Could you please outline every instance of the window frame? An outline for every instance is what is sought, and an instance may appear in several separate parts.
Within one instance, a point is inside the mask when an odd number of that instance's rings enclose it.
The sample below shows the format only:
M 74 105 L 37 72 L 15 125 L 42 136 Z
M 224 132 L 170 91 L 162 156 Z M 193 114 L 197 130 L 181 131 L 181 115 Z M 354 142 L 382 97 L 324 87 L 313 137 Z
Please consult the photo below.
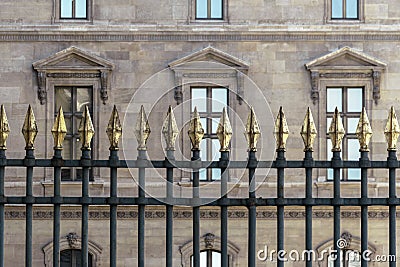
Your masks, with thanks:
M 202 262 L 200 262 L 200 266 L 208 267 L 217 267 L 217 265 L 215 264 L 213 265 L 212 259 L 212 255 L 213 253 L 217 253 L 221 255 L 222 258 L 221 252 L 222 251 L 220 251 L 213 249 L 205 249 L 200 251 L 200 254 L 206 252 L 206 257 L 207 261 L 204 266 L 204 263 L 202 266 Z M 190 266 L 193 266 L 193 255 L 191 255 L 190 260 Z M 230 256 L 228 253 L 228 267 L 231 265 L 229 265 L 230 259 L 229 261 Z M 201 259 L 201 256 L 200 257 Z
M 220 18 L 214 18 L 210 17 L 204 18 L 198 18 L 197 15 L 197 0 L 189 0 L 189 10 L 188 23 L 203 23 L 208 24 L 208 23 L 212 24 L 219 23 L 229 23 L 228 8 L 228 0 L 220 0 L 222 1 L 221 12 L 222 17 Z M 206 3 L 211 3 L 212 0 L 205 0 L 208 2 Z M 211 8 L 212 7 L 208 8 L 208 12 L 211 12 Z
M 344 160 L 355 160 L 353 159 L 348 159 L 348 154 L 349 150 L 348 145 L 348 140 L 358 140 L 355 132 L 348 132 L 348 118 L 354 118 L 359 119 L 362 112 L 362 108 L 366 106 L 366 95 L 365 88 L 361 86 L 330 86 L 325 88 L 326 93 L 330 89 L 341 89 L 342 110 L 340 112 L 342 122 L 345 130 L 345 134 L 342 141 L 341 148 L 342 146 L 341 157 Z M 348 91 L 352 89 L 362 89 L 362 106 L 360 112 L 352 112 L 348 111 Z M 348 169 L 341 169 L 341 181 L 357 182 L 361 181 L 361 176 L 357 179 L 349 179 L 349 174 Z M 328 145 L 331 141 L 328 133 L 330 125 L 327 122 L 326 127 L 326 145 L 327 149 L 326 150 L 327 160 L 331 160 L 327 157 L 331 153 L 328 149 Z M 334 111 L 328 111 L 328 94 L 326 94 L 325 111 L 326 117 L 326 121 L 334 116 Z M 326 179 L 329 181 L 333 181 L 333 178 L 328 177 L 328 170 L 327 172 Z
M 343 2 L 343 17 L 339 18 L 333 18 L 332 15 L 332 1 L 334 0 L 324 0 L 326 1 L 325 6 L 325 23 L 338 24 L 349 24 L 356 23 L 365 22 L 365 13 L 364 9 L 365 5 L 365 0 L 358 0 L 357 3 L 358 3 L 357 10 L 357 18 L 346 18 L 345 15 L 345 4 L 347 0 L 342 0 Z
M 64 252 L 69 251 L 71 251 L 71 267 L 76 266 L 76 263 L 80 262 L 81 258 L 80 256 L 82 251 L 81 249 L 63 249 L 65 250 L 60 250 L 60 267 L 62 263 L 62 258 L 61 254 Z M 93 256 L 89 251 L 88 253 L 88 267 L 94 267 L 93 260 Z M 76 254 L 79 252 L 79 255 Z
M 93 23 L 93 12 L 94 0 L 86 0 L 86 17 L 84 18 L 78 18 L 74 17 L 74 16 L 70 18 L 68 16 L 67 18 L 61 17 L 61 0 L 53 0 L 53 11 L 52 22 L 53 24 L 64 23 L 82 24 Z M 73 8 L 73 15 L 74 13 L 74 9 L 76 8 Z M 74 1 L 76 0 L 71 0 Z
M 208 84 L 210 85 L 196 85 L 190 86 L 190 101 L 192 98 L 192 89 L 206 89 L 206 111 L 204 112 L 199 111 L 200 118 L 206 118 L 207 125 L 202 125 L 205 130 L 205 133 L 203 139 L 206 143 L 207 149 L 206 154 L 207 152 L 206 159 L 208 162 L 213 160 L 212 148 L 213 144 L 213 140 L 218 140 L 217 134 L 212 132 L 212 122 L 215 118 L 218 122 L 222 114 L 222 110 L 219 112 L 212 112 L 212 89 L 225 89 L 227 94 L 226 103 L 227 101 L 227 107 L 231 106 L 230 105 L 230 97 L 229 88 L 218 85 Z M 212 182 L 213 181 L 218 181 L 221 179 L 215 179 L 213 176 L 213 169 L 206 169 L 206 179 L 200 179 L 200 181 Z M 191 115 L 193 112 L 194 108 L 191 100 L 190 102 Z M 229 107 L 227 111 L 229 117 Z

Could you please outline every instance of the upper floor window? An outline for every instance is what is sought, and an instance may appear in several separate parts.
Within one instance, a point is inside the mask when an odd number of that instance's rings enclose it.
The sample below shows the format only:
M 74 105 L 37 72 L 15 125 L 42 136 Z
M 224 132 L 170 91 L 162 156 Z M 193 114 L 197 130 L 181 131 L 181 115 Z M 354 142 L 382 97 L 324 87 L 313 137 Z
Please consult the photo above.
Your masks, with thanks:
M 340 250 L 340 252 L 338 256 L 338 260 L 340 261 L 340 266 L 343 267 L 360 267 L 361 265 L 361 254 L 357 251 L 353 250 L 349 250 L 345 249 L 347 250 Z M 331 256 L 328 260 L 328 267 L 334 267 L 334 260 Z
M 81 266 L 81 254 L 82 254 L 80 249 L 67 249 L 60 252 L 60 267 L 74 267 Z M 90 267 L 94 266 L 93 263 L 93 259 L 92 255 L 88 252 L 88 267 Z
M 86 19 L 87 17 L 87 0 L 60 0 L 60 19 Z
M 196 19 L 223 19 L 223 0 L 196 0 Z
M 358 19 L 359 17 L 359 1 L 357 0 L 331 0 L 332 2 L 332 11 L 331 18 L 334 19 Z
M 214 267 L 221 266 L 221 252 L 209 249 L 200 252 L 200 267 Z M 193 255 L 191 258 L 191 266 L 193 266 Z
M 219 87 L 207 86 L 203 87 L 191 87 L 191 98 L 192 112 L 196 106 L 200 116 L 202 125 L 205 131 L 205 134 L 200 144 L 200 156 L 203 161 L 214 161 L 218 160 L 220 154 L 219 151 L 220 145 L 216 133 L 219 121 L 223 108 L 228 106 L 228 89 Z M 200 180 L 219 180 L 221 175 L 220 169 L 203 169 L 199 171 Z
M 341 118 L 346 132 L 342 144 L 342 158 L 346 160 L 358 160 L 359 156 L 359 143 L 356 135 L 356 131 L 361 112 L 364 105 L 364 89 L 361 87 L 329 87 L 326 94 L 327 98 L 326 117 L 327 115 L 327 133 L 336 107 L 341 114 Z M 348 170 L 343 170 L 342 179 L 347 180 L 359 180 L 361 175 L 360 169 L 346 169 Z M 332 147 L 331 140 L 327 139 L 327 158 L 329 159 L 333 156 L 331 151 Z M 333 169 L 328 169 L 328 179 L 333 179 Z

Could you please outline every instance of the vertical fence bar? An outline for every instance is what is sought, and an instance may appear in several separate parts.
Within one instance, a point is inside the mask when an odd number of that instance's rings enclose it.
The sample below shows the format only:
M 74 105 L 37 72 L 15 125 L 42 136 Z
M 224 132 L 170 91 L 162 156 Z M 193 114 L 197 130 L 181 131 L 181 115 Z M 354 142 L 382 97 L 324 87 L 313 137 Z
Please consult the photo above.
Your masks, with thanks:
M 228 206 L 221 206 L 221 224 L 220 228 L 221 234 L 221 267 L 228 267 L 229 263 L 228 262 L 228 245 L 227 247 L 228 239 Z M 227 168 L 226 169 L 229 159 L 229 151 L 221 151 L 221 156 L 220 160 L 221 168 L 221 198 L 226 200 L 228 192 L 228 188 L 227 184 L 229 175 Z
M 138 262 L 138 266 L 140 267 L 144 267 L 145 265 L 145 205 L 141 203 L 138 207 Z M 145 168 L 143 167 L 139 167 L 139 188 L 138 190 L 140 203 L 141 202 L 145 199 Z M 138 150 L 138 159 L 139 161 L 143 161 L 147 160 L 147 151 L 145 150 Z
M 81 233 L 82 237 L 81 238 L 81 267 L 88 267 L 88 233 L 89 211 L 89 206 L 88 202 L 89 194 L 89 168 L 91 159 L 90 150 L 82 148 L 81 167 L 82 165 L 82 212 Z
M 255 173 L 257 162 L 255 151 L 249 150 L 248 168 L 249 170 L 249 189 L 248 212 L 248 267 L 256 267 L 256 188 Z
M 33 166 L 35 165 L 35 161 L 34 152 L 33 148 L 26 148 L 26 154 L 24 162 L 26 167 L 26 207 L 26 232 L 25 237 L 26 235 L 25 246 L 25 267 L 32 267 L 32 231 L 33 209 L 33 189 L 32 191 L 33 183 Z
M 306 176 L 306 209 L 305 207 L 306 213 L 306 219 L 305 223 L 306 235 L 305 246 L 307 251 L 312 251 L 312 203 L 312 169 L 313 163 L 312 150 L 306 150 L 305 153 L 305 159 L 304 157 Z M 312 265 L 313 259 L 309 256 L 306 260 L 306 267 L 312 267 Z M 310 255 L 312 254 L 307 254 Z
M 110 187 L 110 201 L 111 199 L 110 208 L 110 267 L 117 267 L 117 206 L 118 189 L 117 184 L 117 166 L 119 159 L 118 154 L 118 150 L 110 148 L 110 158 L 109 156 L 110 164 L 110 178 L 111 182 Z
M 166 195 L 167 193 L 166 218 L 166 267 L 173 267 L 173 206 L 171 203 L 174 197 L 173 190 L 173 165 L 169 161 L 174 159 L 174 150 L 167 150 L 167 160 L 166 158 L 167 166 L 167 184 L 166 186 L 167 190 Z
M 368 151 L 361 151 L 360 163 L 361 167 L 361 198 L 362 202 L 361 211 L 361 254 L 368 250 L 368 206 L 366 205 L 368 200 L 368 178 L 367 174 L 368 170 L 368 167 L 370 167 L 368 155 Z M 363 256 L 361 259 L 361 267 L 368 267 L 368 262 Z
M 334 263 L 334 267 L 340 267 L 340 249 L 338 245 L 338 240 L 340 239 L 341 235 L 340 231 L 341 227 L 340 222 L 341 224 L 341 217 L 340 196 L 341 198 L 340 189 L 340 179 L 342 168 L 342 163 L 340 155 L 340 151 L 333 151 L 332 163 L 334 179 L 334 183 L 333 187 L 334 191 L 334 197 L 333 201 L 334 207 L 334 249 L 337 254 Z
M 61 205 L 60 207 L 61 199 L 61 192 L 60 188 L 61 180 L 61 174 L 62 158 L 60 149 L 55 149 L 53 158 L 54 174 L 54 194 L 53 192 L 54 198 L 53 200 L 54 204 L 54 209 L 53 232 L 53 266 L 58 267 L 60 264 L 60 213 Z
M 277 169 L 277 196 L 278 200 L 277 213 L 277 251 L 284 251 L 284 202 L 283 204 L 284 196 L 284 169 L 286 164 L 285 156 L 285 152 L 283 149 L 279 149 L 278 151 L 276 163 L 278 168 Z M 284 267 L 284 261 L 280 259 L 278 254 L 277 263 L 277 267 Z
M 391 200 L 395 201 L 397 197 L 396 186 L 396 167 L 398 167 L 398 163 L 396 154 L 396 150 L 388 150 L 388 159 L 389 175 L 389 203 Z M 396 257 L 396 205 L 390 204 L 389 207 L 389 253 L 391 257 Z M 388 263 L 390 267 L 396 267 L 396 261 L 392 261 Z
M 0 199 L 1 197 L 0 204 L 0 267 L 4 267 L 4 216 L 4 186 L 5 168 L 6 162 L 5 147 L 4 149 L 0 148 Z
M 192 191 L 194 203 L 193 212 L 193 267 L 200 267 L 200 206 L 199 199 L 200 195 L 199 188 L 199 169 L 195 168 L 197 169 L 193 169 L 193 193 Z M 200 159 L 200 150 L 196 149 L 192 149 L 193 153 L 191 161 L 196 161 Z

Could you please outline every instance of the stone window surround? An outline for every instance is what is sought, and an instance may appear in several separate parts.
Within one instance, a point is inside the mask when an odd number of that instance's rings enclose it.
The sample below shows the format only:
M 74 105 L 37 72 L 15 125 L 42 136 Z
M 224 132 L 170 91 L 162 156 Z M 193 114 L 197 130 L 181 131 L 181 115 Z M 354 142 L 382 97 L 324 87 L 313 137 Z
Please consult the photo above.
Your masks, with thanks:
M 213 234 L 211 233 L 207 233 L 200 238 L 200 251 L 209 250 L 213 250 L 219 252 L 221 251 L 221 239 Z M 179 251 L 181 255 L 181 267 L 190 267 L 190 261 L 193 254 L 193 242 L 192 240 L 179 247 Z M 239 253 L 240 249 L 235 245 L 231 242 L 229 240 L 227 245 L 228 249 L 229 261 L 228 265 L 233 267 L 237 266 L 238 262 Z
M 81 249 L 81 238 L 75 233 L 70 233 L 60 238 L 59 247 L 60 245 L 60 251 L 71 249 Z M 93 267 L 100 267 L 101 265 L 102 247 L 92 241 L 88 240 L 88 252 L 92 255 L 93 263 Z M 53 247 L 54 249 L 53 240 L 46 245 L 42 248 L 44 256 L 45 267 L 53 267 Z
M 188 19 L 187 21 L 190 25 L 190 23 L 207 24 L 214 24 L 229 23 L 228 8 L 228 1 L 230 0 L 222 0 L 222 19 L 211 19 L 213 18 L 207 19 L 196 19 L 196 0 L 189 0 L 189 10 Z
M 332 19 L 332 0 L 325 0 L 325 11 L 324 22 L 328 24 L 356 24 L 360 23 L 365 22 L 365 10 L 364 12 L 365 6 L 365 0 L 358 0 L 358 19 L 345 19 L 347 18 L 339 19 Z
M 93 23 L 93 11 L 94 3 L 92 3 L 96 0 L 86 0 L 87 2 L 87 17 L 82 19 L 70 18 L 72 19 L 66 18 L 61 19 L 60 16 L 60 4 L 61 0 L 53 0 L 53 14 L 51 19 L 53 24 L 64 23 L 66 23 L 71 24 L 69 23 L 78 24 L 82 24 Z

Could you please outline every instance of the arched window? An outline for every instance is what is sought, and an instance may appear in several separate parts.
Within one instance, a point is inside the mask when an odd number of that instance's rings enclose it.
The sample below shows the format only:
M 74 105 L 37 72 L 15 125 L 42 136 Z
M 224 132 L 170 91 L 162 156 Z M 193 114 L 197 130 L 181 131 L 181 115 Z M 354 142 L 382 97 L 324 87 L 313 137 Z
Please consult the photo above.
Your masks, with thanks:
M 360 267 L 361 265 L 361 255 L 359 251 L 348 249 L 344 250 L 341 250 L 339 255 L 340 259 L 340 266 L 343 267 Z M 334 267 L 334 259 L 330 258 L 328 258 L 328 267 Z
M 67 249 L 60 252 L 60 267 L 76 267 L 81 266 L 81 250 L 79 249 Z M 92 254 L 88 253 L 88 265 L 89 267 L 93 267 L 93 258 Z
M 209 250 L 204 250 L 200 252 L 200 267 L 214 267 L 221 266 L 221 252 L 216 250 L 208 249 Z M 193 266 L 193 256 L 191 256 L 191 266 Z M 228 267 L 229 265 L 229 260 L 228 262 Z

